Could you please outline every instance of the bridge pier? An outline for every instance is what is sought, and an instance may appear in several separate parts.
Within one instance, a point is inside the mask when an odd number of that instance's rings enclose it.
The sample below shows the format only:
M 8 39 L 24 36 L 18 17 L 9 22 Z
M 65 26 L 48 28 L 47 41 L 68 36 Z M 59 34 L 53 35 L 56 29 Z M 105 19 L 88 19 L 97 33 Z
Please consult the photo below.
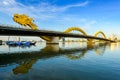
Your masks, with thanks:
M 87 47 L 88 49 L 92 47 L 93 47 L 94 43 L 92 39 L 88 39 L 87 43 Z
M 52 37 L 52 39 L 51 40 L 46 42 L 48 44 L 59 44 L 59 37 Z

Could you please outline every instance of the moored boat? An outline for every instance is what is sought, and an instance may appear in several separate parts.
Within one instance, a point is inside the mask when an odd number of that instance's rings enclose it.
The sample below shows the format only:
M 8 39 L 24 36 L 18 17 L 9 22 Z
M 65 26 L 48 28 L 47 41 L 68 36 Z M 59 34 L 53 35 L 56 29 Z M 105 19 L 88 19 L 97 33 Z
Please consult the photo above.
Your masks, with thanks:
M 14 41 L 7 41 L 6 44 L 9 45 L 21 46 L 22 45 L 26 46 L 35 45 L 36 43 L 36 42 L 24 41 L 16 41 L 18 42 Z

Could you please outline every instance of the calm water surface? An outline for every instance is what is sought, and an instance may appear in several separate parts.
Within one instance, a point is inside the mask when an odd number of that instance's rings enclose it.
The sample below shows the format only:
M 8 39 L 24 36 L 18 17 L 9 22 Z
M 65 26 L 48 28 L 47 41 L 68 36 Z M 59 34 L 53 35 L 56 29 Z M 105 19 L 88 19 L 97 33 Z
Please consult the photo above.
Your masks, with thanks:
M 67 43 L 63 44 L 61 43 L 58 45 L 47 45 L 44 43 L 37 43 L 36 46 L 13 46 L 1 45 L 0 48 L 0 80 L 120 80 L 120 43 L 104 44 L 97 44 L 93 46 L 92 45 L 88 45 L 85 43 L 75 42 L 71 42 L 73 43 Z

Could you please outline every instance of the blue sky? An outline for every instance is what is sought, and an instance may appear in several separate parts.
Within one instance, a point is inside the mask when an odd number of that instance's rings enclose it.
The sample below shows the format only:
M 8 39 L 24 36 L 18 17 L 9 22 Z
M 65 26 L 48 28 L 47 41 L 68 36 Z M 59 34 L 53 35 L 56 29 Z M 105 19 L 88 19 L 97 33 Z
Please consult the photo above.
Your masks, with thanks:
M 0 3 L 0 24 L 4 24 L 17 25 L 17 26 L 19 25 L 12 20 L 13 14 L 17 13 L 22 14 L 26 14 L 30 17 L 34 19 L 35 23 L 39 28 L 40 29 L 52 30 L 63 31 L 70 27 L 75 26 L 82 28 L 87 34 L 92 35 L 96 32 L 96 31 L 101 30 L 106 34 L 108 35 L 111 34 L 118 34 L 119 36 L 120 24 L 120 0 L 1 0 Z

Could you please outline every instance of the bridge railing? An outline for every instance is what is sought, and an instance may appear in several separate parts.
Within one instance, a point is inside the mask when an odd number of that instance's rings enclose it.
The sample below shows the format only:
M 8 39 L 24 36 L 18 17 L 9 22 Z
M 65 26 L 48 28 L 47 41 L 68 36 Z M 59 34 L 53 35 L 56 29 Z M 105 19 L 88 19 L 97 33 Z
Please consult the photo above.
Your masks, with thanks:
M 11 28 L 15 28 L 24 29 L 28 30 L 26 29 L 31 30 L 29 29 L 33 30 L 32 29 L 28 27 L 24 27 L 20 25 L 19 26 L 15 25 L 5 24 L 0 24 L 0 26 L 4 27 L 8 28 L 6 27 Z M 53 30 L 41 29 L 43 30 L 51 32 L 50 31 L 52 32 Z M 63 32 L 61 31 L 54 31 L 57 32 Z
M 8 27 L 11 28 L 9 27 L 13 28 L 26 29 L 31 29 L 28 27 L 24 27 L 20 25 L 16 25 L 6 24 L 0 24 L 0 26 L 4 27 Z

